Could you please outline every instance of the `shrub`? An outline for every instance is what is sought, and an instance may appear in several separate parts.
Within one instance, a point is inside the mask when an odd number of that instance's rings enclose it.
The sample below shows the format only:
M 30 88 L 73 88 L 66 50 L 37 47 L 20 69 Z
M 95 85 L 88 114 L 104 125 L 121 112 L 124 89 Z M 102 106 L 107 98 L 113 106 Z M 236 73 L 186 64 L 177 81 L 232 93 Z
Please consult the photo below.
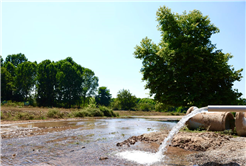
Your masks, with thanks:
M 104 116 L 103 112 L 102 112 L 97 108 L 92 107 L 88 107 L 85 112 L 86 112 L 86 116 L 92 116 L 90 117 L 99 116 Z
M 152 109 L 150 104 L 148 103 L 139 103 L 137 109 L 141 111 L 151 111 L 151 109 Z
M 121 109 L 119 100 L 117 99 L 115 99 L 112 103 L 111 101 L 111 106 L 113 110 L 120 110 Z
M 4 112 L 0 111 L 0 119 L 3 119 L 3 113 Z
M 19 120 L 19 119 L 22 120 L 30 120 L 34 119 L 34 116 L 29 114 L 25 112 L 21 112 L 19 113 L 14 117 Z
M 63 118 L 64 114 L 59 111 L 59 110 L 52 109 L 48 111 L 47 116 L 47 117 L 52 118 Z
M 155 111 L 160 112 L 167 112 L 168 108 L 168 106 L 167 106 L 162 103 L 158 103 L 160 102 L 156 103 L 155 107 Z
M 103 112 L 104 116 L 111 117 L 115 117 L 118 115 L 114 113 L 113 110 L 108 108 L 104 106 L 99 106 L 100 111 Z
M 77 111 L 73 113 L 74 117 L 85 117 L 86 116 L 86 112 L 81 110 L 82 111 Z

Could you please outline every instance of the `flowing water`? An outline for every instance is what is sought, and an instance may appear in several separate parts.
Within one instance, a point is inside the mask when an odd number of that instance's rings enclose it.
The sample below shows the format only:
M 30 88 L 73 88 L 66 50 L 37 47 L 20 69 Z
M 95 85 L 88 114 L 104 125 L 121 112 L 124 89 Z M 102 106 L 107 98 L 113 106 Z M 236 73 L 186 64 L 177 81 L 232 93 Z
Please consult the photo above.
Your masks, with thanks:
M 189 114 L 183 117 L 172 129 L 169 133 L 169 134 L 164 140 L 162 144 L 159 148 L 159 150 L 155 153 L 146 152 L 142 151 L 127 151 L 121 152 L 117 154 L 116 155 L 127 160 L 133 161 L 138 163 L 141 164 L 147 164 L 147 165 L 159 162 L 166 157 L 162 154 L 168 149 L 166 148 L 170 145 L 173 138 L 185 124 L 189 119 L 198 114 L 203 112 L 207 112 L 207 110 L 206 108 L 202 108 L 198 109 L 197 107 L 194 107 L 194 110 Z
M 49 165 L 111 165 L 132 165 L 132 161 L 124 160 L 114 155 L 120 151 L 123 151 L 131 149 L 155 152 L 158 148 L 158 146 L 151 146 L 140 143 L 136 143 L 134 146 L 128 147 L 127 146 L 121 147 L 116 146 L 117 143 L 123 141 L 132 136 L 136 136 L 157 131 L 170 131 L 175 126 L 176 122 L 172 122 L 152 120 L 148 120 L 140 118 L 101 119 L 85 119 L 69 121 L 45 122 L 33 122 L 7 125 L 1 124 L 1 133 L 2 138 L 1 143 L 1 154 L 0 165 L 28 165 L 32 166 Z M 170 160 L 170 164 L 177 163 L 184 165 L 185 156 L 182 160 L 180 156 Z M 174 152 L 169 156 L 171 157 L 176 154 L 181 150 L 176 148 Z M 100 157 L 108 157 L 108 159 L 103 160 L 99 160 Z M 138 165 L 136 162 L 134 165 Z

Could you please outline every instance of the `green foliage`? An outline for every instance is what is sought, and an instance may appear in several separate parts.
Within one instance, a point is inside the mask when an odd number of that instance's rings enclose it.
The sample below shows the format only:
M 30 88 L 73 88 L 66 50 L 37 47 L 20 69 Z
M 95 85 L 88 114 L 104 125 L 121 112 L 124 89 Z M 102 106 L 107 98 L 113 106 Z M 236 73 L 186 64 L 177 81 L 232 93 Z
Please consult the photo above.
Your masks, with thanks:
M 239 98 L 237 101 L 237 105 L 246 105 L 246 98 Z
M 99 81 L 98 77 L 96 77 L 93 71 L 87 68 L 84 68 L 83 71 L 82 80 L 83 78 L 82 87 L 81 96 L 83 99 L 84 106 L 86 103 L 86 97 L 89 98 L 94 95 L 95 95 L 98 85 L 98 81 Z
M 16 73 L 15 69 L 16 71 L 16 66 L 14 66 L 11 62 L 8 62 L 4 63 L 4 66 L 11 75 L 13 77 L 15 77 L 16 76 L 15 71 Z
M 210 104 L 235 104 L 237 100 L 242 94 L 232 89 L 233 81 L 240 81 L 242 77 L 241 75 L 242 69 L 235 71 L 228 63 L 229 59 L 232 58 L 232 54 L 225 54 L 216 49 L 215 45 L 211 43 L 210 39 L 211 35 L 219 32 L 219 29 L 210 22 L 208 16 L 203 16 L 201 12 L 197 10 L 194 10 L 188 13 L 179 14 L 171 13 L 170 9 L 164 6 L 159 8 L 157 12 L 158 30 L 160 30 L 162 39 L 158 45 L 153 43 L 151 39 L 145 38 L 135 48 L 135 58 L 141 59 L 143 66 L 140 71 L 144 74 L 142 79 L 147 82 L 145 88 L 150 90 L 150 95 L 153 95 L 156 100 L 166 105 L 179 106 L 195 105 L 199 107 Z
M 138 98 L 137 101 L 137 103 L 147 103 L 153 105 L 155 105 L 157 103 L 153 100 L 155 99 L 147 98 Z
M 99 106 L 100 111 L 103 112 L 104 116 L 111 117 L 115 117 L 118 115 L 114 113 L 113 110 L 108 108 L 104 106 Z
M 72 114 L 74 114 L 74 117 L 84 117 L 89 114 L 82 110 L 79 111 L 76 111 Z
M 176 108 L 176 112 L 179 113 L 181 113 L 183 108 L 181 105 L 180 107 Z
M 12 97 L 12 93 L 14 89 L 14 85 L 13 78 L 10 73 L 9 73 L 5 67 L 1 67 L 1 100 L 10 100 Z
M 17 114 L 16 117 L 17 120 L 33 120 L 34 118 L 34 116 L 29 114 L 25 112 L 21 113 L 23 112 L 21 112 Z
M 1 119 L 5 118 L 3 117 L 3 113 L 4 112 L 0 111 L 0 119 Z
M 155 111 L 160 112 L 167 112 L 170 106 L 166 105 L 162 104 L 164 103 L 157 102 L 155 106 Z
M 52 109 L 48 111 L 47 116 L 47 117 L 52 118 L 63 118 L 64 114 L 60 111 L 55 109 Z
M 141 111 L 150 111 L 155 109 L 155 105 L 156 103 L 153 99 L 149 98 L 138 98 L 136 102 L 137 102 L 136 109 L 136 110 Z
M 103 112 L 100 111 L 100 109 L 91 107 L 89 107 L 85 110 L 88 112 L 88 116 L 87 114 L 86 116 L 96 117 L 99 116 L 100 117 L 104 116 Z
M 50 61 L 51 60 L 45 60 L 38 64 L 37 69 L 37 74 L 36 78 L 37 82 L 36 84 L 37 90 L 37 94 L 36 99 L 39 106 L 55 106 L 55 100 L 57 92 L 56 93 L 57 82 L 56 80 L 57 68 L 55 63 Z
M 120 104 L 120 102 L 117 98 L 115 99 L 116 98 L 112 99 L 111 100 L 110 104 L 112 109 L 115 110 L 120 110 L 121 109 Z
M 119 102 L 120 108 L 123 110 L 129 110 L 134 108 L 136 104 L 137 98 L 133 95 L 131 94 L 129 90 L 123 90 L 125 89 L 121 90 L 120 90 L 117 95 L 117 98 Z
M 151 104 L 147 103 L 140 103 L 138 104 L 137 105 L 137 110 L 140 111 L 149 111 L 153 110 L 153 108 Z
M 1 64 L 1 68 L 3 66 L 4 62 L 4 61 L 1 55 L 0 54 Z
M 69 107 L 76 106 L 76 104 L 79 108 L 81 104 L 87 105 L 92 97 L 95 93 L 97 89 L 98 85 L 98 78 L 91 69 L 84 68 L 73 61 L 71 57 L 61 60 L 57 62 L 52 62 L 49 60 L 45 60 L 38 64 L 35 62 L 29 62 L 25 56 L 25 55 L 20 53 L 20 54 L 7 55 L 5 62 L 1 56 L 1 90 L 2 94 L 1 96 L 1 100 L 28 101 L 31 105 L 36 106 L 46 106 L 50 107 L 54 106 L 63 107 Z M 34 97 L 31 92 L 36 92 Z
M 9 62 L 15 66 L 16 67 L 20 64 L 24 62 L 27 62 L 28 60 L 25 56 L 24 54 L 20 53 L 18 54 L 16 54 L 8 55 L 5 60 L 5 63 Z
M 96 102 L 98 105 L 109 106 L 111 98 L 110 90 L 108 89 L 106 88 L 108 87 L 99 87 L 98 94 L 95 98 Z
M 66 104 L 65 105 L 65 106 L 70 108 L 72 106 L 70 105 L 76 104 L 76 102 L 80 100 L 80 94 L 82 90 L 82 88 L 81 86 L 83 81 L 82 80 L 82 74 L 80 70 L 77 69 L 78 65 L 74 62 L 69 58 L 66 59 L 58 62 L 58 71 L 56 75 L 57 85 L 58 83 L 57 90 L 58 94 L 59 98 L 58 97 L 58 102 Z
M 15 91 L 16 94 L 21 96 L 22 98 L 22 100 L 28 100 L 26 99 L 30 96 L 31 92 L 32 91 L 35 84 L 36 71 L 36 67 L 37 67 L 36 63 L 34 63 L 27 61 L 28 62 L 24 62 L 18 65 L 16 70 L 15 85 L 16 90 Z

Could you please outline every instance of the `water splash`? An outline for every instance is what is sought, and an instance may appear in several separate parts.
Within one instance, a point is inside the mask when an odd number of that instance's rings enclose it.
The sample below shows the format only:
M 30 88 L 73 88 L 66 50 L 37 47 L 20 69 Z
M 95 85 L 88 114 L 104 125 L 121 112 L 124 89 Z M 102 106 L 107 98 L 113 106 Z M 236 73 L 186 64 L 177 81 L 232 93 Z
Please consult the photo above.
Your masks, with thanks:
M 189 114 L 183 117 L 172 129 L 169 133 L 169 134 L 164 140 L 162 144 L 159 148 L 159 150 L 155 153 L 146 152 L 140 151 L 129 151 L 121 152 L 117 154 L 116 155 L 127 160 L 133 161 L 138 163 L 141 164 L 148 164 L 146 165 L 152 164 L 158 162 L 160 162 L 164 157 L 163 153 L 166 151 L 168 146 L 170 145 L 173 138 L 185 124 L 189 119 L 198 114 L 203 112 L 207 112 L 207 107 L 202 108 L 198 109 L 197 107 L 193 107 L 193 111 Z
M 202 108 L 198 109 L 197 107 L 193 107 L 193 111 L 189 114 L 183 117 L 172 129 L 169 133 L 167 137 L 164 140 L 162 144 L 159 148 L 158 152 L 155 154 L 158 154 L 159 156 L 163 156 L 162 155 L 166 150 L 169 145 L 170 145 L 173 138 L 185 124 L 189 119 L 198 114 L 203 112 L 207 112 L 206 108 Z

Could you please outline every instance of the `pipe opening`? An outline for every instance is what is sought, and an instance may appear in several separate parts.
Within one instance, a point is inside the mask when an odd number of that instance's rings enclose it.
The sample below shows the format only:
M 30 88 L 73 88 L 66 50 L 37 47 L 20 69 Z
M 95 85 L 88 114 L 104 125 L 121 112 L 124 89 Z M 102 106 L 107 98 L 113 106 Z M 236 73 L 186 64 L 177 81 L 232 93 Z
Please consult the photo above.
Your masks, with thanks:
M 235 120 L 232 114 L 228 114 L 226 115 L 225 124 L 225 130 L 231 130 L 229 129 L 233 130 L 235 126 Z

